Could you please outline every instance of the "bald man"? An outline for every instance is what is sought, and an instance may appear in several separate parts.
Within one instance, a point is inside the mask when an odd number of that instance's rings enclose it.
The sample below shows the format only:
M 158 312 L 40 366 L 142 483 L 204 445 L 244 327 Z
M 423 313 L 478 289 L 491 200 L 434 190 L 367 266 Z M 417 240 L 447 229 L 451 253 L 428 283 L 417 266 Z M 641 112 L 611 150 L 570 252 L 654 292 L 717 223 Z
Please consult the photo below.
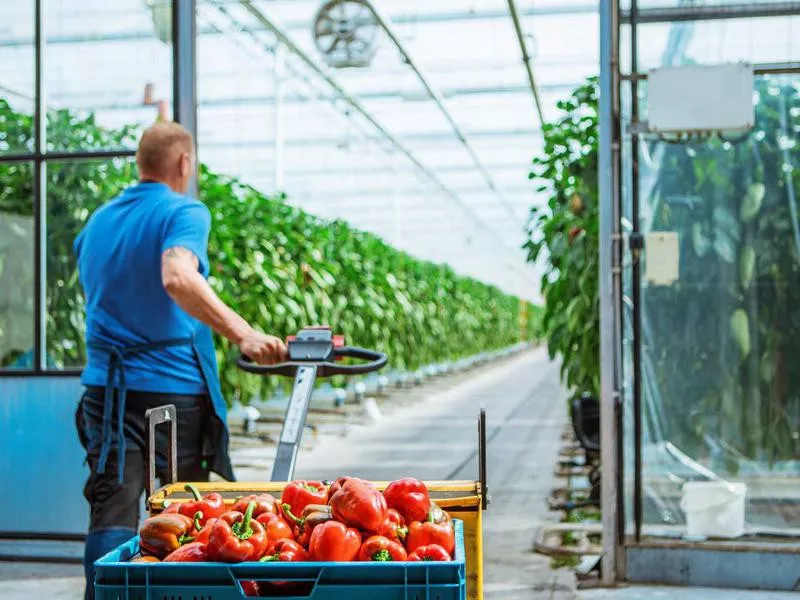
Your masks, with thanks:
M 141 181 L 95 211 L 74 243 L 79 274 L 86 300 L 86 338 L 88 361 L 81 380 L 86 388 L 76 414 L 78 433 L 86 451 L 90 474 L 84 491 L 91 508 L 84 562 L 87 580 L 86 599 L 93 598 L 93 561 L 136 534 L 141 496 L 145 485 L 144 458 L 146 434 L 145 411 L 151 408 L 173 403 L 178 411 L 178 477 L 184 481 L 207 481 L 211 470 L 232 481 L 225 403 L 220 390 L 211 329 L 240 347 L 241 353 L 264 365 L 286 360 L 286 347 L 278 338 L 260 333 L 218 298 L 206 280 L 209 272 L 207 245 L 212 218 L 206 206 L 186 193 L 196 166 L 192 136 L 178 124 L 161 122 L 143 132 L 136 157 Z

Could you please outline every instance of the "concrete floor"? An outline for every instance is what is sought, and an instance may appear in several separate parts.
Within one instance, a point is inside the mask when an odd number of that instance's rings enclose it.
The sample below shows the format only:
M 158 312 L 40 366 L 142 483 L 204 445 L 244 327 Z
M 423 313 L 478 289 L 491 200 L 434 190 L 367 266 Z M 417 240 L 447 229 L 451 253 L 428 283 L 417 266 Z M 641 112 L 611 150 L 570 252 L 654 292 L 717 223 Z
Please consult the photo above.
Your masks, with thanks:
M 575 579 L 570 571 L 552 571 L 548 559 L 531 553 L 535 529 L 543 522 L 556 520 L 556 515 L 546 511 L 546 498 L 556 483 L 552 475 L 560 443 L 560 435 L 566 424 L 566 404 L 556 365 L 549 362 L 542 349 L 526 353 L 489 368 L 483 368 L 472 377 L 439 380 L 412 391 L 393 394 L 383 405 L 383 419 L 374 423 L 357 425 L 334 433 L 323 433 L 317 443 L 300 455 L 296 474 L 297 478 L 331 478 L 344 474 L 384 480 L 409 474 L 424 479 L 476 479 L 477 415 L 482 404 L 488 411 L 488 474 L 491 502 L 485 523 L 485 593 L 487 600 L 534 600 L 672 598 L 723 600 L 789 599 L 789 594 L 670 588 L 639 587 L 575 592 Z M 82 599 L 80 568 L 68 565 L 0 564 L 0 598 L 7 600 L 29 600 L 33 598 Z M 234 452 L 234 464 L 245 465 L 236 469 L 240 480 L 264 480 L 269 473 L 271 451 L 253 453 L 252 449 Z

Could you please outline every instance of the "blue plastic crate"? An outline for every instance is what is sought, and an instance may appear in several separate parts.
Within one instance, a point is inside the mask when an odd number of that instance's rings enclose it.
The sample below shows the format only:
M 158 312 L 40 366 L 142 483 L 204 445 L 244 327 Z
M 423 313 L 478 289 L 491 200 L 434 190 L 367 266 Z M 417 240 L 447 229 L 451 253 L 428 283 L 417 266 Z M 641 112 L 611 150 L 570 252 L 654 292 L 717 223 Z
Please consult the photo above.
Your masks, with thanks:
M 243 563 L 234 565 L 222 563 L 131 563 L 127 561 L 139 552 L 138 536 L 96 561 L 95 595 L 97 600 L 240 600 L 246 597 L 241 584 L 252 581 L 258 582 L 261 596 L 286 600 L 466 600 L 466 574 L 463 523 L 455 519 L 456 546 L 454 560 L 450 562 L 364 563 Z

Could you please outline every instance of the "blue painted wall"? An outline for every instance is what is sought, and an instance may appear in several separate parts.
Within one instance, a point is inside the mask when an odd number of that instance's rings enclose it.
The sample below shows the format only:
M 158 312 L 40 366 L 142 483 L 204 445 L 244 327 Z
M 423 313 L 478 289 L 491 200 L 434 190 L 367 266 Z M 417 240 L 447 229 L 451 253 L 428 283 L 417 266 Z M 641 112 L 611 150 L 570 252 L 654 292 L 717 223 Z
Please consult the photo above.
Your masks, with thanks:
M 77 377 L 0 377 L 0 479 L 3 492 L 0 496 L 0 531 L 64 533 L 85 534 L 88 524 L 88 505 L 83 496 L 83 488 L 89 470 L 83 465 L 84 453 L 76 434 L 74 415 L 82 390 Z

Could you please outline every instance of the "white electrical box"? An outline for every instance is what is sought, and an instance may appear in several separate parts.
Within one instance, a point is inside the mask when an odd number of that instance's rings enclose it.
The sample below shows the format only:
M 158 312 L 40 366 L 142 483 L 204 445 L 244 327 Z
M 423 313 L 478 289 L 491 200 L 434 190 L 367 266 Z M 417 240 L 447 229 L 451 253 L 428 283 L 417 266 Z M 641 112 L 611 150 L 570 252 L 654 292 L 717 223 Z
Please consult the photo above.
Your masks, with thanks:
M 655 133 L 705 132 L 743 132 L 752 128 L 755 122 L 754 79 L 753 66 L 746 64 L 722 64 L 705 66 L 681 66 L 652 69 L 649 73 L 647 82 L 648 130 Z
M 679 237 L 678 232 L 660 231 L 647 233 L 645 240 L 645 280 L 652 285 L 668 286 L 678 281 L 679 277 L 680 248 L 679 243 Z

